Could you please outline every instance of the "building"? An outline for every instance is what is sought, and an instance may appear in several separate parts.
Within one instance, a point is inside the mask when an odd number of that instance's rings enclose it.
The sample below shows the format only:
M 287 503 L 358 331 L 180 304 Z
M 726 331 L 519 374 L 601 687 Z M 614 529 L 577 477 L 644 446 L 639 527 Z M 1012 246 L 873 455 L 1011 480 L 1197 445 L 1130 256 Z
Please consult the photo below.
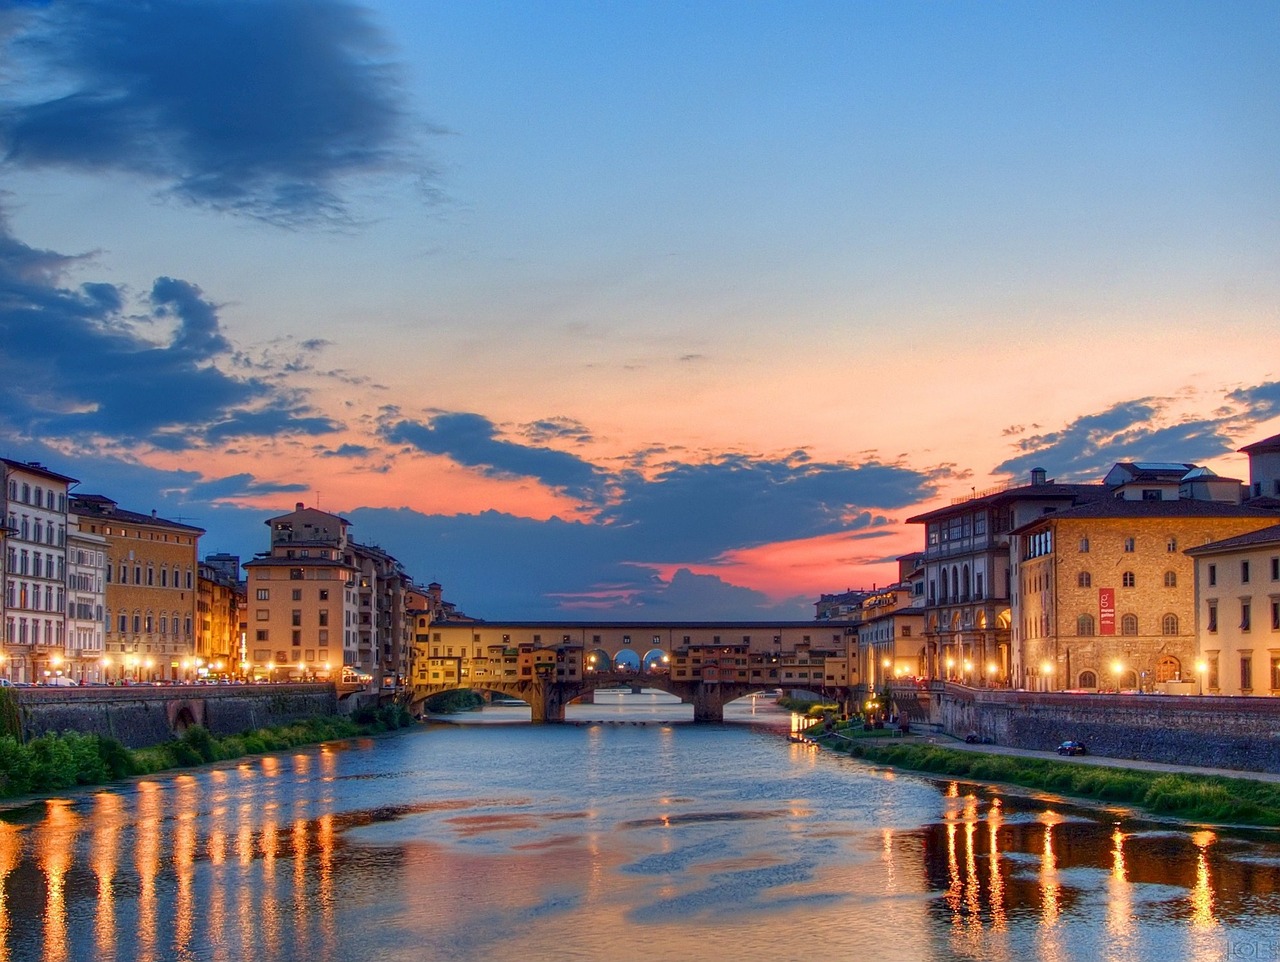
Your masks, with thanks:
M 350 523 L 345 519 L 298 503 L 292 513 L 267 519 L 270 535 L 270 551 L 244 564 L 247 576 L 245 660 L 242 669 L 251 676 L 274 678 L 326 676 L 341 664 L 361 668 L 357 644 L 357 611 L 356 578 L 359 572 L 351 557 Z
M 1280 500 L 1280 433 L 1244 447 L 1239 450 L 1248 456 L 1250 465 L 1248 493 L 1250 498 L 1267 498 Z
M 1103 484 L 1059 484 L 1047 478 L 1043 469 L 1034 469 L 1028 484 L 1010 483 L 954 500 L 950 505 L 909 518 L 908 522 L 925 526 L 924 575 L 924 674 L 932 678 L 963 679 L 965 664 L 975 666 L 968 681 L 978 684 L 1007 685 L 1015 678 L 1012 638 L 1010 532 L 1044 514 L 1110 496 Z
M 67 660 L 66 542 L 68 518 L 68 491 L 77 480 L 53 471 L 39 463 L 0 459 L 4 471 L 3 512 L 5 527 L 3 622 L 4 626 L 4 667 L 11 680 L 39 683 L 64 671 Z
M 1218 501 L 1108 498 L 1058 510 L 1033 520 L 1013 530 L 1012 547 L 1014 560 L 1012 614 L 1014 685 L 1035 690 L 1085 689 L 1185 691 L 1192 680 L 1196 653 L 1194 565 L 1186 550 L 1254 531 L 1276 520 L 1276 512 Z
M 1195 565 L 1196 634 L 1198 650 L 1196 662 L 1196 691 L 1228 695 L 1280 695 L 1280 523 L 1272 525 L 1186 550 Z
M 237 668 L 243 659 L 240 634 L 241 612 L 244 605 L 244 590 L 238 580 L 227 575 L 227 565 L 210 566 L 207 559 L 198 568 L 198 588 L 195 656 L 190 663 L 184 666 L 184 677 L 194 678 L 214 676 L 219 677 L 238 674 Z
M 912 583 L 905 581 L 876 592 L 864 601 L 861 620 L 857 630 L 856 658 L 858 667 L 856 675 L 865 694 L 870 695 L 883 689 L 893 680 L 922 677 L 927 674 L 927 660 L 925 650 L 923 605 L 913 605 Z
M 78 681 L 99 682 L 106 680 L 104 663 L 105 649 L 106 574 L 108 551 L 105 536 L 80 529 L 78 516 L 72 513 L 68 515 L 66 557 L 67 613 L 66 675 Z
M 82 534 L 105 539 L 104 677 L 108 680 L 169 681 L 182 679 L 185 662 L 195 657 L 195 628 L 197 609 L 198 542 L 205 529 L 159 517 L 154 510 L 148 514 L 121 509 L 116 501 L 98 494 L 77 494 L 70 503 Z

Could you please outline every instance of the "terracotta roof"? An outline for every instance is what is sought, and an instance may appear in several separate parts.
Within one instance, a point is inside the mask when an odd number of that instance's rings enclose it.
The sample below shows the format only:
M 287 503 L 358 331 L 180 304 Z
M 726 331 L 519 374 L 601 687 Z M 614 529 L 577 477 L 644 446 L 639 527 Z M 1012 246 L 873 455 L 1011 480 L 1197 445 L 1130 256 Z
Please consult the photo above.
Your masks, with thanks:
M 1266 453 L 1280 451 L 1280 433 L 1273 436 L 1250 444 L 1239 449 L 1239 453 L 1253 454 L 1258 453 Z
M 1020 500 L 1059 499 L 1080 500 L 1103 499 L 1110 497 L 1110 489 L 1099 483 L 1060 483 L 1049 482 L 1042 484 L 1028 484 L 969 499 L 908 518 L 905 523 L 921 523 L 965 512 L 977 506 L 993 506 Z
M 205 529 L 162 518 L 155 515 L 135 512 L 120 508 L 116 502 L 104 496 L 89 494 L 77 494 L 71 497 L 71 511 L 81 516 L 144 526 L 165 528 L 200 534 L 206 533 Z
M 78 483 L 78 479 L 61 474 L 50 469 L 39 462 L 24 462 L 0 457 L 0 462 L 14 469 L 26 471 L 54 480 L 69 484 Z
M 1269 544 L 1280 544 L 1280 522 L 1246 534 L 1240 535 L 1188 549 L 1183 553 L 1194 556 Z
M 1059 519 L 1118 518 L 1245 518 L 1276 519 L 1277 511 L 1263 508 L 1186 498 L 1175 500 L 1135 500 L 1109 498 L 1099 501 L 1089 502 L 1043 515 L 1015 529 L 1012 533 L 1021 533 L 1046 521 Z

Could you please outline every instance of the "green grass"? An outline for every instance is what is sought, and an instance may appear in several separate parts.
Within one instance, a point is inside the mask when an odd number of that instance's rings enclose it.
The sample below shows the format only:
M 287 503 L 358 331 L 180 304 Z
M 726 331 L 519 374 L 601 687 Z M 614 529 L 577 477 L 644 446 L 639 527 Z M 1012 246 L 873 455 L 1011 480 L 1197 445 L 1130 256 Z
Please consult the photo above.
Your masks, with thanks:
M 65 790 L 79 786 L 99 785 L 118 779 L 293 748 L 302 745 L 387 731 L 410 724 L 413 720 L 401 705 L 359 711 L 352 719 L 340 716 L 316 716 L 291 724 L 218 737 L 198 726 L 190 728 L 179 738 L 150 747 L 129 750 L 114 739 L 71 731 L 42 735 L 23 744 L 11 735 L 0 735 L 0 799 Z
M 1280 826 L 1280 784 L 1247 779 L 1122 769 L 958 750 L 920 744 L 866 744 L 855 741 L 847 747 L 852 757 L 911 770 L 989 782 L 1000 782 L 1093 800 L 1131 805 L 1159 814 L 1212 823 L 1269 826 Z M 829 738 L 830 747 L 841 750 L 848 744 Z

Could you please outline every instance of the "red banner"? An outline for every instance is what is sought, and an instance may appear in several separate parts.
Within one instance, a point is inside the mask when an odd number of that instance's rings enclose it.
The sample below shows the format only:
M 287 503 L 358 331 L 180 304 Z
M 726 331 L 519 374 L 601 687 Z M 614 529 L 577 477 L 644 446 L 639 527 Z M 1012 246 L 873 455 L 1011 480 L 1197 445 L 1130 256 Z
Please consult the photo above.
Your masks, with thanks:
M 1104 635 L 1115 635 L 1115 588 L 1104 587 L 1099 589 L 1099 634 Z

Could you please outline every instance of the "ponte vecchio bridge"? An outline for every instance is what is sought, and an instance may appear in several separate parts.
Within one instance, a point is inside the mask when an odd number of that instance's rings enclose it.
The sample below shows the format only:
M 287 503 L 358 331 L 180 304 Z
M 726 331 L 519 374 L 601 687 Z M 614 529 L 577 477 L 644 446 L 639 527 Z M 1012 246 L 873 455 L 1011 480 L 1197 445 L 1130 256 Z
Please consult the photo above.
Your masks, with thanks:
M 589 700 L 597 689 L 631 683 L 664 690 L 693 705 L 695 722 L 722 722 L 724 704 L 763 689 L 809 690 L 847 703 L 851 688 L 849 675 L 850 625 L 809 622 L 556 623 L 548 622 L 450 622 L 419 626 L 415 638 L 415 660 L 411 701 L 414 708 L 433 695 L 459 689 L 493 692 L 531 704 L 533 722 L 561 722 L 568 703 Z

